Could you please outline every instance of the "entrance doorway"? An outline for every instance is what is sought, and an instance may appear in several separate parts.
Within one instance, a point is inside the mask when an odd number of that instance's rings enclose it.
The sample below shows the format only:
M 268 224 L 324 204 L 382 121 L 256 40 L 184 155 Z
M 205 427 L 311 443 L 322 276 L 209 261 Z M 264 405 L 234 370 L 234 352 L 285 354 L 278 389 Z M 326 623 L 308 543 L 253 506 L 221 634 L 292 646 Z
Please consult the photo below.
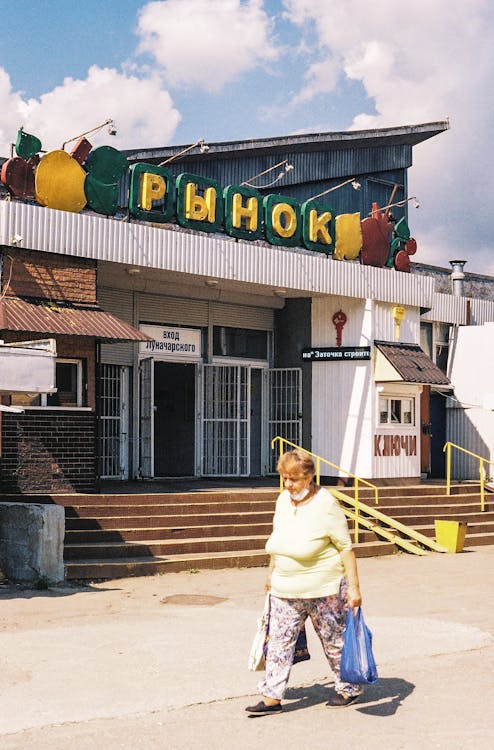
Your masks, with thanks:
M 430 386 L 424 384 L 420 399 L 420 421 L 421 425 L 420 442 L 420 462 L 421 474 L 429 476 L 431 469 L 431 426 L 430 403 Z
M 301 438 L 301 372 L 299 368 L 278 370 L 270 370 L 250 365 L 228 365 L 171 363 L 145 357 L 140 364 L 140 472 L 142 477 L 205 476 L 263 476 L 274 471 L 270 440 L 279 434 L 299 445 Z
M 195 436 L 195 365 L 154 361 L 154 476 L 194 476 Z
M 444 445 L 446 441 L 446 399 L 443 393 L 432 392 L 430 400 L 431 445 L 431 470 L 430 474 L 432 478 L 445 478 L 446 473 Z
M 205 364 L 203 368 L 202 394 L 203 406 L 201 426 L 202 436 L 201 476 L 261 476 L 275 472 L 276 458 L 270 448 L 271 439 L 278 434 L 300 445 L 302 420 L 301 407 L 301 368 L 281 369 L 260 368 L 250 365 L 227 365 Z
M 130 378 L 130 367 L 108 364 L 101 364 L 99 371 L 99 381 L 100 389 L 98 409 L 99 413 L 99 444 L 100 478 L 105 479 L 121 479 L 125 480 L 129 478 L 129 438 L 130 392 L 129 388 Z

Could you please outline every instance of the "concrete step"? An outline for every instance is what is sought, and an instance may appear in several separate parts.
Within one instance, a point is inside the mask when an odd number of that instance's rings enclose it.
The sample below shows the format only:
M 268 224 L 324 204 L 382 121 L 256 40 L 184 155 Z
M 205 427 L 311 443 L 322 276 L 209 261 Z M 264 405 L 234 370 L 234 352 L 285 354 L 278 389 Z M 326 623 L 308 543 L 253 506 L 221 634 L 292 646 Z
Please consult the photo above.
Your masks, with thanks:
M 446 495 L 446 482 L 435 484 L 427 482 L 413 484 L 383 485 L 379 485 L 378 480 L 372 481 L 370 482 L 377 486 L 378 490 L 379 498 L 398 497 L 417 497 L 421 495 Z M 451 484 L 451 497 L 460 494 L 475 494 L 479 492 L 479 482 L 469 482 L 467 483 Z M 365 503 L 364 498 L 374 498 L 374 490 L 361 484 L 359 487 L 359 495 Z M 337 489 L 345 493 L 353 494 L 355 487 L 338 487 Z
M 468 533 L 468 530 L 465 538 L 464 547 L 472 547 L 480 545 L 487 545 L 494 544 L 494 534 L 488 533 Z
M 473 523 L 467 522 L 466 537 L 477 534 L 490 534 L 494 535 L 494 522 L 479 522 Z M 433 522 L 431 523 L 413 525 L 413 528 L 426 536 L 435 536 L 435 526 Z M 458 518 L 453 520 L 459 520 Z
M 67 580 L 86 580 L 113 579 L 125 577 L 141 576 L 184 571 L 196 572 L 203 569 L 216 569 L 246 567 L 258 567 L 267 565 L 268 557 L 263 549 L 250 551 L 238 551 L 234 553 L 224 552 L 204 554 L 180 554 L 165 558 L 150 556 L 137 558 L 128 556 L 117 560 L 99 559 L 88 560 L 85 558 L 68 561 L 65 566 Z
M 102 530 L 142 528 L 162 528 L 175 527 L 182 525 L 202 527 L 206 524 L 210 525 L 214 524 L 228 526 L 233 524 L 237 525 L 265 523 L 272 525 L 273 509 L 267 511 L 243 513 L 218 513 L 202 515 L 192 515 L 186 514 L 142 516 L 143 515 L 101 517 L 97 518 L 91 517 L 84 518 L 76 517 L 66 517 L 66 530 L 71 531 L 86 530 Z
M 82 518 L 101 518 L 118 516 L 141 515 L 149 516 L 156 515 L 170 515 L 181 516 L 185 514 L 199 514 L 206 516 L 223 511 L 234 513 L 256 512 L 261 511 L 274 513 L 275 501 L 261 500 L 256 502 L 250 501 L 227 501 L 219 499 L 215 502 L 197 502 L 179 505 L 175 504 L 165 505 L 158 503 L 144 506 L 136 505 L 100 505 L 66 506 L 65 511 L 67 518 L 77 517 Z
M 137 542 L 123 542 L 75 544 L 67 544 L 64 548 L 64 554 L 65 560 L 79 559 L 118 558 L 130 556 L 137 557 L 149 555 L 156 556 L 195 553 L 244 551 L 264 547 L 267 537 L 262 536 L 246 536 L 198 538 L 150 540 L 145 543 Z
M 105 558 L 89 560 L 84 558 L 71 560 L 66 563 L 66 576 L 68 580 L 86 580 L 115 579 L 125 577 L 151 575 L 170 572 L 189 571 L 193 572 L 204 569 L 215 569 L 245 567 L 255 567 L 268 566 L 268 556 L 263 549 L 245 551 L 186 554 L 176 554 L 171 557 L 129 557 L 116 560 L 109 560 Z M 388 542 L 377 541 L 355 545 L 355 552 L 357 557 L 369 557 L 392 554 L 396 551 L 394 545 Z
M 477 504 L 480 508 L 480 493 L 464 493 L 447 496 L 445 493 L 434 495 L 423 493 L 415 495 L 390 495 L 383 498 L 379 493 L 378 502 L 376 506 L 374 496 L 364 496 L 359 492 L 359 500 L 364 504 L 380 508 L 397 507 L 412 507 L 417 504 L 428 505 L 432 507 L 441 504 L 446 503 L 454 506 L 464 504 Z M 485 494 L 485 503 L 494 502 L 494 497 L 490 494 Z M 346 491 L 344 494 L 353 499 L 354 495 Z
M 402 506 L 368 506 L 386 515 L 399 519 L 405 523 L 409 522 L 409 517 L 420 515 L 436 518 L 439 515 L 471 515 L 489 513 L 494 512 L 494 506 L 489 509 L 486 505 L 486 510 L 482 512 L 478 503 L 470 504 L 456 505 L 448 503 L 444 503 L 433 506 L 419 504 L 406 507 Z
M 64 506 L 123 505 L 128 505 L 132 506 L 162 504 L 160 505 L 174 504 L 183 505 L 192 502 L 225 502 L 225 498 L 240 501 L 252 501 L 257 498 L 275 501 L 278 494 L 278 489 L 266 488 L 210 490 L 176 493 L 164 493 L 160 492 L 140 494 L 124 493 L 100 494 L 79 494 L 75 493 L 50 495 L 46 494 L 10 494 L 2 495 L 2 502 L 29 502 L 45 504 L 56 504 Z
M 265 523 L 244 523 L 217 525 L 188 525 L 188 518 L 183 520 L 187 525 L 143 528 L 139 527 L 130 528 L 70 530 L 66 531 L 65 538 L 66 546 L 76 544 L 109 543 L 123 541 L 135 541 L 158 540 L 212 537 L 235 537 L 239 535 L 243 537 L 252 535 L 268 537 L 271 532 L 272 526 L 271 520 Z

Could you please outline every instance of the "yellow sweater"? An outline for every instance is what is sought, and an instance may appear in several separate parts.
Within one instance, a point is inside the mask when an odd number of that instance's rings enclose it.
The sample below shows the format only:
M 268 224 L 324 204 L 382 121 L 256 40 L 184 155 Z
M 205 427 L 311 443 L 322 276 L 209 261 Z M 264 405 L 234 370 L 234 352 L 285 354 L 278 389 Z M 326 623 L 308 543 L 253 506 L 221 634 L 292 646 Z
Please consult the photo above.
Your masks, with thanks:
M 308 503 L 296 507 L 292 504 L 288 490 L 282 491 L 278 498 L 273 523 L 273 531 L 266 544 L 266 550 L 274 559 L 274 568 L 271 579 L 271 594 L 281 598 L 316 598 L 337 594 L 344 569 L 339 553 L 352 547 L 346 519 L 337 501 L 329 491 L 321 487 Z

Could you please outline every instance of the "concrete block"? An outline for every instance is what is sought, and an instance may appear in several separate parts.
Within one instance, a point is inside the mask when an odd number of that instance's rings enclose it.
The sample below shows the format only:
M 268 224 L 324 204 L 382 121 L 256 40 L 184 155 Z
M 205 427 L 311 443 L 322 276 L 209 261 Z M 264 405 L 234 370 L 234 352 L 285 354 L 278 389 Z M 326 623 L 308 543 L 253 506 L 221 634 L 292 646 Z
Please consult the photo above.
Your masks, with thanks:
M 63 506 L 26 503 L 0 503 L 0 569 L 10 581 L 24 583 L 57 583 L 64 580 L 63 544 L 65 529 L 65 518 Z

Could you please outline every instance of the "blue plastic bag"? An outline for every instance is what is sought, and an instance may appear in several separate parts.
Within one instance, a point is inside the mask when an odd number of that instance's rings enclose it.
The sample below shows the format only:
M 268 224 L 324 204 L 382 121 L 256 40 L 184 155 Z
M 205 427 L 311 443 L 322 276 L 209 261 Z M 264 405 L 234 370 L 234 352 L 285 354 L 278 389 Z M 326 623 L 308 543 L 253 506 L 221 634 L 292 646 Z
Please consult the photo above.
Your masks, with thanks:
M 372 633 L 366 625 L 360 606 L 354 615 L 352 608 L 348 610 L 345 629 L 340 671 L 341 679 L 345 682 L 360 684 L 365 683 L 374 683 L 378 677 L 377 669 L 372 650 Z

